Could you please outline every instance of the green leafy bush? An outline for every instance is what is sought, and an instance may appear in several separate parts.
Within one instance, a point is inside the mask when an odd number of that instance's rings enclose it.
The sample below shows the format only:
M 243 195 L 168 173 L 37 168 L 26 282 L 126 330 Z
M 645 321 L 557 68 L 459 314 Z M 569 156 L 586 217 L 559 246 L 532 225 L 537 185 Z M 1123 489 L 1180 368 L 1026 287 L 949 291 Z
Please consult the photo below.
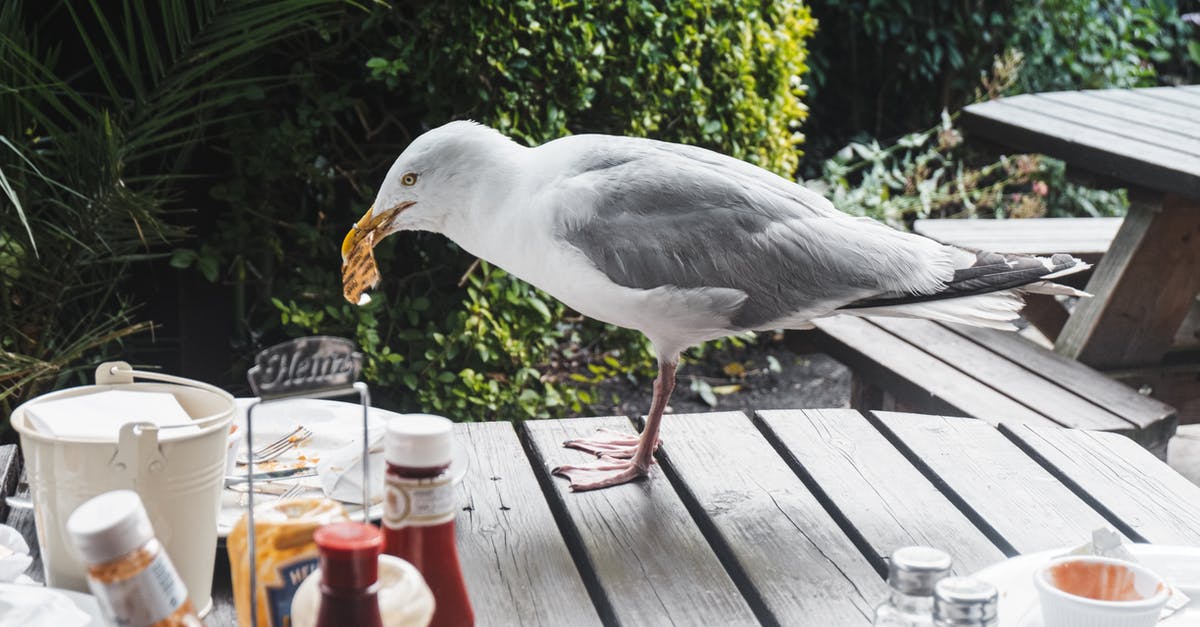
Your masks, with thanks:
M 1063 162 L 1040 155 L 1014 155 L 989 163 L 974 163 L 949 115 L 943 112 L 941 123 L 933 128 L 901 137 L 896 143 L 886 147 L 875 141 L 849 144 L 825 162 L 822 177 L 807 184 L 825 194 L 839 208 L 852 214 L 869 216 L 886 222 L 898 228 L 908 229 L 914 219 L 952 217 L 1021 218 L 1049 216 L 1123 216 L 1129 204 L 1125 192 L 1090 189 L 1067 181 Z
M 267 97 L 262 110 L 228 129 L 230 173 L 211 189 L 213 197 L 228 208 L 215 232 L 176 254 L 175 263 L 204 272 L 215 262 L 217 281 L 228 283 L 241 307 L 240 353 L 288 334 L 329 333 L 356 338 L 367 360 L 366 376 L 384 407 L 437 411 L 457 419 L 530 418 L 585 411 L 595 402 L 591 386 L 608 376 L 646 376 L 654 368 L 644 338 L 635 333 L 580 319 L 552 298 L 484 263 L 472 271 L 473 259 L 439 236 L 411 233 L 396 235 L 375 250 L 384 279 L 368 307 L 352 307 L 341 300 L 338 245 L 348 226 L 366 208 L 392 159 L 422 130 L 453 119 L 474 118 L 531 145 L 579 131 L 641 135 L 708 146 L 786 174 L 796 168 L 804 109 L 805 42 L 815 26 L 801 2 L 677 0 L 663 3 L 625 2 L 599 3 L 508 1 L 398 3 L 361 13 L 347 10 L 322 38 L 311 38 L 260 62 L 286 71 L 289 89 Z

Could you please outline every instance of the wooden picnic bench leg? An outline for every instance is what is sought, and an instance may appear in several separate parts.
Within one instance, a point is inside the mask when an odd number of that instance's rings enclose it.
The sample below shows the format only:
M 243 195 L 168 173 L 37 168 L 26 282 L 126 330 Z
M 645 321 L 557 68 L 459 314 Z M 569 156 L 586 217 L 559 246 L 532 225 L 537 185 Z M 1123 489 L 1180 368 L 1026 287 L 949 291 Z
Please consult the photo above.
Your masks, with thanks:
M 1137 367 L 1156 364 L 1161 360 L 1200 289 L 1200 201 L 1175 195 L 1167 195 L 1153 205 L 1134 202 L 1107 254 L 1100 261 L 1087 288 L 1094 298 L 1081 300 L 1057 339 L 1056 351 L 1097 368 Z

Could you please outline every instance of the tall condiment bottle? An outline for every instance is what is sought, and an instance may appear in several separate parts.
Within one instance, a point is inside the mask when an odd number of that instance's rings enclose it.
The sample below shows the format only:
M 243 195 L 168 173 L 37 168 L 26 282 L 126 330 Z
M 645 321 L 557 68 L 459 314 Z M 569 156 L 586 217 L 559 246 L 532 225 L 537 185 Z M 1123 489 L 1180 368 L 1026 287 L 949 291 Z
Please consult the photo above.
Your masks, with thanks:
M 455 489 L 449 471 L 453 448 L 453 424 L 444 417 L 419 414 L 392 419 L 388 424 L 385 442 L 386 475 L 385 480 L 385 508 L 383 518 L 384 552 L 412 563 L 423 576 L 434 595 L 435 607 L 431 627 L 472 627 L 474 616 L 460 567 L 455 538 Z
M 158 540 L 140 497 L 131 490 L 116 490 L 99 495 L 80 505 L 71 515 L 67 523 L 67 531 L 88 569 L 87 575 L 88 585 L 110 624 L 133 627 L 203 627 L 202 623 L 195 611 L 183 582 L 167 554 Z
M 937 582 L 949 575 L 952 563 L 950 556 L 941 550 L 922 546 L 911 546 L 898 549 L 892 553 L 889 563 L 888 583 L 890 596 L 876 608 L 873 627 L 928 627 L 933 625 L 934 588 Z

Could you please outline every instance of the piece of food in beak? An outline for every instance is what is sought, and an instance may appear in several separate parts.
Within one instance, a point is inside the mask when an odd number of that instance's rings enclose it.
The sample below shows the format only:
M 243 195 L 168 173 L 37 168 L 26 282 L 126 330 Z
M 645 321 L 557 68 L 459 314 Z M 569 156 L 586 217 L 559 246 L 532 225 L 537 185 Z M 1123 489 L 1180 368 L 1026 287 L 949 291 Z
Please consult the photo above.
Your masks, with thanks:
M 398 207 L 372 215 L 373 209 L 369 209 L 344 238 L 342 246 L 343 263 L 342 268 L 343 294 L 346 300 L 352 304 L 363 305 L 371 300 L 364 292 L 378 285 L 380 276 L 373 254 L 373 247 L 388 234 L 386 230 L 395 215 L 404 208 Z

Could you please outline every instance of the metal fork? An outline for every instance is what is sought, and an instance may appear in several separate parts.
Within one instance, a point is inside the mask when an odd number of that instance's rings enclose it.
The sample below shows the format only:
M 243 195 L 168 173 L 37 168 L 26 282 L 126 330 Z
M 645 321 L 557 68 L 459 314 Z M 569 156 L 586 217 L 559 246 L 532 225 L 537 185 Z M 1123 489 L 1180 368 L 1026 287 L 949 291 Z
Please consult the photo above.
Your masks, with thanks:
M 237 460 L 237 464 L 244 465 L 251 463 L 260 463 L 277 458 L 296 445 L 312 436 L 312 432 L 303 426 L 297 426 L 293 431 L 275 440 L 252 451 L 250 457 L 240 456 Z
M 288 499 L 299 495 L 308 490 L 308 487 L 299 483 L 295 483 L 286 491 L 277 497 L 280 500 Z

